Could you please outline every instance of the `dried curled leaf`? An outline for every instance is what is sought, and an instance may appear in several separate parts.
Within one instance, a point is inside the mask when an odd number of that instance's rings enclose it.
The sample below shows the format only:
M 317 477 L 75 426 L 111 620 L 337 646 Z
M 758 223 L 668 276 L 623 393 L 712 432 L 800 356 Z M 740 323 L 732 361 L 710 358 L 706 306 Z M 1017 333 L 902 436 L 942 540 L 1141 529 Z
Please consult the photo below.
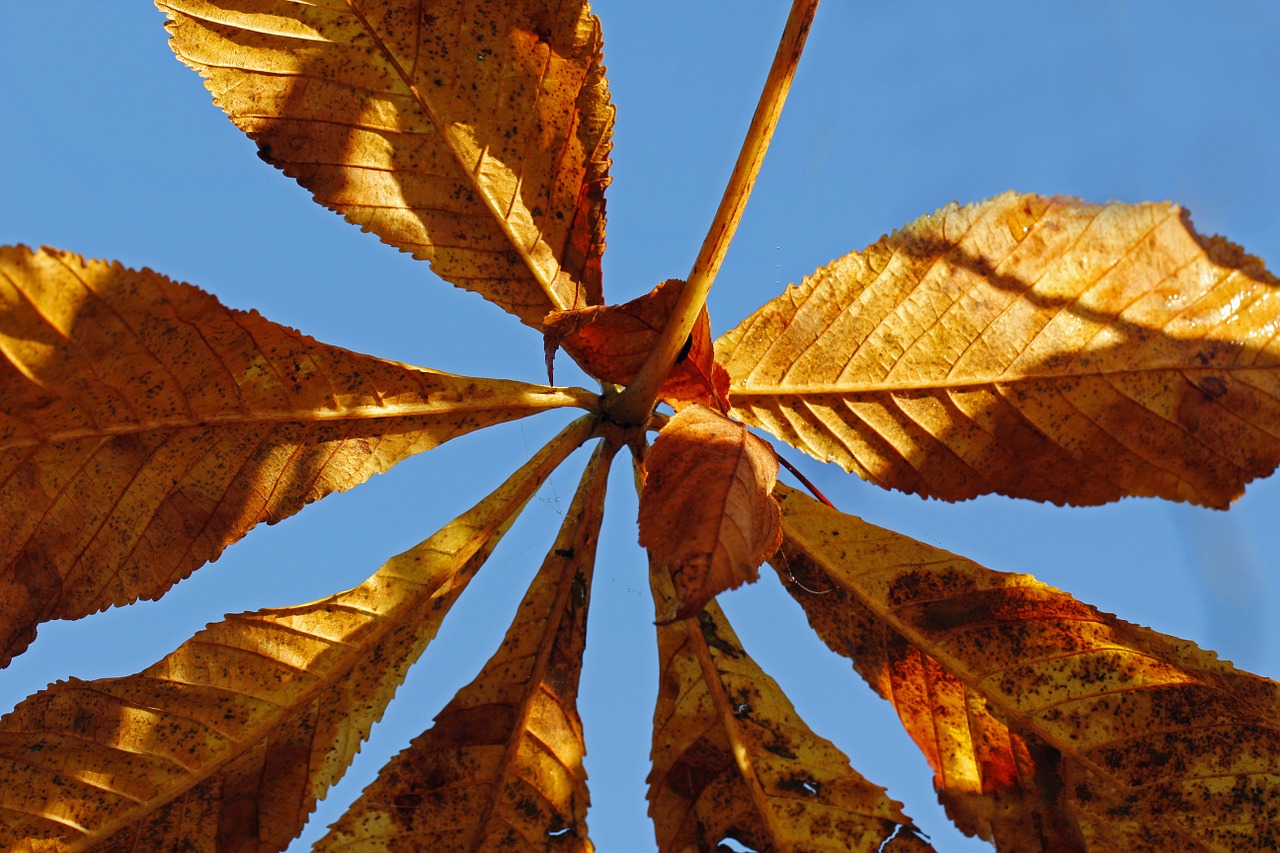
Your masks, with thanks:
M 645 460 L 646 476 L 639 507 L 639 541 L 655 560 L 670 566 L 676 589 L 675 611 L 659 618 L 682 619 L 694 614 L 717 594 L 758 578 L 758 568 L 776 549 L 781 539 L 777 502 L 770 496 L 777 479 L 778 464 L 772 448 L 738 424 L 697 403 L 675 414 L 661 430 Z
M 778 685 L 749 657 L 718 606 L 712 602 L 694 617 L 658 627 L 660 683 L 655 715 L 649 799 L 660 851 L 711 850 L 728 838 L 757 850 L 881 850 L 887 853 L 932 850 L 918 836 L 899 804 L 849 766 L 848 759 L 829 742 L 813 733 L 798 716 Z M 650 579 L 659 615 L 673 607 L 673 586 L 665 568 L 651 559 Z
M 60 682 L 22 702 L 0 722 L 0 846 L 6 849 L 125 849 L 184 850 L 233 849 L 282 850 L 300 830 L 316 802 L 341 775 L 411 665 L 434 636 L 445 614 L 521 509 L 559 463 L 589 435 L 593 425 L 584 418 L 569 427 L 492 494 L 413 549 L 392 558 L 360 587 L 307 605 L 236 615 L 209 626 L 155 665 L 132 677 Z
M 956 501 L 989 492 L 1078 505 L 1103 503 L 1127 495 L 1148 495 L 1224 508 L 1255 477 L 1269 474 L 1280 461 L 1280 443 L 1273 426 L 1280 418 L 1280 346 L 1273 332 L 1280 318 L 1277 282 L 1258 261 L 1221 239 L 1195 234 L 1184 211 L 1171 204 L 1101 205 L 1009 193 L 979 205 L 945 207 L 860 252 L 839 259 L 769 303 L 717 342 L 718 356 L 732 375 L 732 413 L 822 460 L 834 461 L 885 487 Z
M 1242 671 L 1187 642 L 1120 621 L 1026 575 L 1001 573 L 834 510 L 780 485 L 785 541 L 774 564 L 788 589 L 807 612 L 811 624 L 833 650 L 852 658 L 855 667 L 880 694 L 894 703 L 906 728 L 930 761 L 942 800 L 963 831 L 994 840 L 1002 851 L 1061 851 L 1273 850 L 1280 840 L 1280 684 Z
M 604 248 L 605 202 L 613 113 L 603 72 L 600 26 L 583 1 L 548 4 L 539 0 L 479 0 L 463 4 L 416 0 L 323 0 L 285 4 L 274 0 L 156 0 L 170 19 L 171 46 L 180 59 L 201 73 L 218 106 L 257 143 L 261 156 L 311 191 L 316 200 L 398 248 L 428 261 L 441 278 L 485 296 L 536 329 L 547 311 L 600 303 L 600 259 Z
M 640 371 L 668 322 L 684 285 L 684 281 L 673 279 L 659 284 L 647 294 L 618 306 L 591 306 L 587 308 L 549 313 L 543 323 L 548 377 L 552 377 L 555 351 L 562 346 L 590 375 L 607 382 L 628 386 Z M 700 312 L 684 349 L 658 392 L 659 398 L 679 409 L 694 401 L 727 412 L 728 374 L 714 359 L 709 317 L 705 305 Z
M 582 725 L 575 705 L 585 640 L 587 610 L 610 457 L 601 446 L 588 465 L 557 538 L 523 600 L 501 646 L 474 681 L 462 689 L 437 716 L 434 725 L 384 767 L 377 777 L 314 850 L 384 850 L 477 851 L 551 848 L 567 851 L 591 851 L 586 832 L 587 793 Z
M 0 542 L 0 664 L 26 648 L 41 620 L 77 617 L 162 593 L 263 521 L 276 522 L 329 493 L 349 489 L 411 455 L 478 428 L 591 398 L 587 392 L 565 392 L 514 382 L 460 377 L 393 363 L 328 346 L 251 313 L 230 310 L 200 290 L 156 275 L 52 250 L 0 249 L 0 518 L 7 533 Z

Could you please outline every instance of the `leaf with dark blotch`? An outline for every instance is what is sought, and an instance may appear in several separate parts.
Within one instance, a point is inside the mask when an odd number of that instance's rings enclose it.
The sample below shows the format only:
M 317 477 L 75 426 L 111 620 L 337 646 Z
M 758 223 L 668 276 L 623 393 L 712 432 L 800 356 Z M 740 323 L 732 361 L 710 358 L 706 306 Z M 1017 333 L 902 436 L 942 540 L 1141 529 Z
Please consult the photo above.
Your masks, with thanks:
M 0 248 L 0 515 L 6 534 L 0 542 L 0 664 L 26 648 L 41 620 L 74 618 L 142 598 L 153 600 L 261 522 L 277 522 L 330 493 L 351 488 L 407 457 L 479 428 L 566 405 L 593 406 L 594 395 L 505 381 L 462 377 L 401 365 L 326 345 L 250 313 L 227 309 L 203 291 L 156 275 L 51 250 Z
M 1123 622 L 1025 575 L 1001 573 L 831 509 L 794 490 L 778 486 L 785 538 L 774 565 L 792 596 L 804 607 L 815 630 L 833 650 L 852 658 L 855 667 L 881 695 L 893 702 L 906 728 L 933 766 L 940 797 L 959 826 L 1010 851 L 1273 850 L 1280 842 L 1280 685 L 1234 668 L 1188 642 Z
M 389 560 L 360 587 L 310 604 L 237 615 L 211 625 L 155 665 L 134 676 L 58 683 L 22 702 L 0 723 L 0 849 L 59 849 L 282 850 L 300 830 L 317 801 L 340 777 L 414 661 L 432 639 L 448 610 L 525 504 L 562 460 L 591 435 L 592 423 L 583 418 L 569 427 L 489 496 L 416 547 Z
M 710 850 L 727 838 L 757 850 L 788 851 L 821 850 L 878 850 L 895 853 L 933 849 L 921 840 L 897 803 L 851 768 L 846 757 L 829 742 L 810 731 L 776 683 L 747 655 L 719 607 L 713 601 L 695 617 L 658 626 L 660 681 L 655 715 L 649 799 L 660 851 Z M 672 582 L 665 568 L 651 559 L 650 579 L 659 615 L 674 607 Z
M 982 204 L 942 208 L 864 250 L 840 258 L 769 303 L 717 342 L 718 356 L 732 375 L 732 415 L 804 450 L 887 487 L 953 501 L 993 493 L 1078 505 L 1097 504 L 1129 495 L 1154 496 L 1223 508 L 1254 478 L 1269 474 L 1280 461 L 1280 340 L 1272 333 L 1280 319 L 1278 283 L 1257 261 L 1223 239 L 1198 236 L 1184 210 L 1171 204 L 1103 205 L 1009 193 Z
M 681 619 L 691 615 L 719 593 L 758 578 L 758 567 L 773 553 L 781 540 L 777 505 L 771 495 L 779 467 L 772 448 L 741 425 L 698 403 L 680 411 L 664 425 L 645 459 L 646 478 L 640 498 L 639 540 L 653 558 L 669 566 L 675 582 L 676 608 L 663 619 Z
M 592 850 L 586 835 L 587 793 L 582 725 L 575 705 L 585 639 L 588 600 L 612 448 L 600 447 L 589 464 L 557 538 L 523 600 L 501 646 L 474 681 L 462 689 L 436 717 L 435 724 L 390 762 L 314 850 L 385 850 L 478 851 L 527 849 Z
M 603 72 L 601 29 L 584 0 L 550 4 L 537 0 L 480 0 L 463 4 L 409 0 L 325 0 L 286 4 L 273 0 L 157 0 L 170 19 L 171 47 L 181 60 L 201 73 L 217 104 L 257 143 L 260 156 L 309 189 L 316 200 L 392 245 L 430 263 L 440 277 L 484 296 L 537 329 L 547 311 L 601 303 L 600 261 L 604 246 L 606 185 L 614 113 Z
M 545 347 L 549 380 L 552 376 L 555 351 L 562 347 L 591 375 L 607 382 L 628 386 L 640 371 L 670 318 L 684 285 L 684 281 L 673 279 L 659 284 L 649 293 L 618 306 L 593 306 L 577 310 L 550 312 L 544 321 Z M 723 412 L 727 410 L 728 375 L 724 368 L 715 362 L 708 314 L 704 305 L 678 359 L 658 392 L 658 397 L 678 409 L 690 403 L 701 403 Z

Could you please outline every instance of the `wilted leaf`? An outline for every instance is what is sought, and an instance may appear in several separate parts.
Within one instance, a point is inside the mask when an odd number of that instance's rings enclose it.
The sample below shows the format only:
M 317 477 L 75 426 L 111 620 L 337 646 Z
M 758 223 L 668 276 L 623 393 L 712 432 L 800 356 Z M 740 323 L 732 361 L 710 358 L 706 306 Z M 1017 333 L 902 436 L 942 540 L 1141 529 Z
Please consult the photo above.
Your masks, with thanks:
M 483 0 L 462 4 L 430 0 L 321 0 L 297 4 L 266 0 L 156 0 L 170 18 L 171 45 L 180 59 L 201 73 L 218 106 L 258 144 L 260 155 L 311 191 L 316 200 L 398 248 L 430 262 L 438 276 L 483 295 L 537 329 L 547 311 L 600 303 L 600 257 L 604 247 L 604 200 L 613 116 L 602 68 L 600 27 L 584 2 L 545 3 L 540 0 Z
M 682 409 L 662 428 L 645 460 L 646 478 L 639 502 L 639 540 L 654 559 L 670 566 L 676 589 L 675 610 L 663 619 L 683 619 L 694 613 L 719 593 L 757 579 L 759 565 L 775 551 L 781 539 L 777 502 L 770 496 L 777 478 L 778 464 L 772 448 L 740 425 L 699 404 Z
M 1280 321 L 1277 282 L 1258 261 L 1220 238 L 1202 238 L 1192 230 L 1184 211 L 1170 204 L 1101 205 L 1009 193 L 981 205 L 946 207 L 866 249 L 837 260 L 765 306 L 716 343 L 719 357 L 732 375 L 732 413 L 804 450 L 886 486 L 955 501 L 990 492 L 1063 503 L 1097 504 L 1127 495 L 1153 495 L 1223 508 L 1254 478 L 1272 472 L 1280 458 L 1275 425 L 1280 419 L 1280 362 L 1273 332 Z
M 997 572 L 838 512 L 780 485 L 785 540 L 775 565 L 793 597 L 804 607 L 814 628 L 833 650 L 848 656 L 876 690 L 894 703 L 905 726 L 932 764 L 941 798 L 964 831 L 995 838 L 1001 850 L 1167 851 L 1172 850 L 1275 850 L 1280 841 L 1280 685 L 1237 669 L 1189 643 L 1120 621 L 1027 576 Z
M 747 655 L 717 604 L 712 602 L 695 617 L 658 626 L 660 676 L 648 797 L 660 851 L 715 850 L 727 838 L 760 851 L 854 850 L 909 851 L 933 849 L 920 840 L 898 804 L 850 767 L 847 759 L 834 745 L 810 731 L 776 683 Z M 674 607 L 673 586 L 665 568 L 652 559 L 650 577 L 659 616 Z
M 389 850 L 472 851 L 543 849 L 590 851 L 585 819 L 589 800 L 582 761 L 585 749 L 576 700 L 585 639 L 588 600 L 612 448 L 600 447 L 589 464 L 557 538 L 523 600 L 501 646 L 474 681 L 459 692 L 437 717 L 434 725 L 384 767 L 376 779 L 315 849 Z
M 350 488 L 405 458 L 466 432 L 591 397 L 512 382 L 460 377 L 388 362 L 322 344 L 254 314 L 227 309 L 206 293 L 157 275 L 59 252 L 0 248 L 0 516 L 6 532 L 0 543 L 0 663 L 25 649 L 41 620 L 76 617 L 141 598 L 156 598 L 262 521 L 276 522 L 329 493 Z
M 593 306 L 577 310 L 550 312 L 544 322 L 546 356 L 549 380 L 553 375 L 553 364 L 556 348 L 563 347 L 590 375 L 607 382 L 628 386 L 642 368 L 668 322 L 684 285 L 684 281 L 673 279 L 659 284 L 648 294 L 619 306 Z M 703 306 L 684 349 L 658 393 L 659 398 L 679 408 L 693 401 L 724 411 L 727 407 L 728 375 L 722 366 L 715 363 L 708 312 Z
M 297 833 L 317 801 L 340 776 L 415 659 L 434 636 L 446 612 L 521 509 L 559 463 L 590 434 L 592 423 L 585 418 L 570 426 L 491 495 L 413 549 L 391 559 L 360 587 L 311 604 L 232 616 L 205 629 L 160 662 L 132 677 L 60 682 L 24 701 L 0 723 L 0 847 L 79 850 L 97 843 L 108 849 L 201 850 L 282 850 Z

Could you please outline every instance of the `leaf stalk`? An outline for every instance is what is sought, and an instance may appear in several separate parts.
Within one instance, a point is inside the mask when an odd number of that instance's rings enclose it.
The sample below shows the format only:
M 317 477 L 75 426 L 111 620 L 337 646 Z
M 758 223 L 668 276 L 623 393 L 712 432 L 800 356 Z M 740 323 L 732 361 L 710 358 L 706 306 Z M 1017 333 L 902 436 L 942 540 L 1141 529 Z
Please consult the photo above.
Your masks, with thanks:
M 655 404 L 658 391 L 672 368 L 700 313 L 741 218 L 776 127 L 808 34 L 819 0 L 794 0 L 786 25 L 745 139 L 719 206 L 669 321 L 635 380 L 618 396 L 606 401 L 608 416 L 617 423 L 630 426 L 643 423 Z

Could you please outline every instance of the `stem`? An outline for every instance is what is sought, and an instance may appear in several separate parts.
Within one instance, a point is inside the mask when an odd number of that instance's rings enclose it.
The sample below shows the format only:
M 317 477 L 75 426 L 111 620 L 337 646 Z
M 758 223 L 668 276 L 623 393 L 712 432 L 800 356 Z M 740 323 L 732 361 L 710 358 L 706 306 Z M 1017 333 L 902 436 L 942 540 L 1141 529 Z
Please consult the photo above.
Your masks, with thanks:
M 628 426 L 642 424 L 656 401 L 658 391 L 668 375 L 700 312 L 740 220 L 776 126 L 818 4 L 819 0 L 793 0 L 792 7 L 775 57 L 734 169 L 707 235 L 671 316 L 660 338 L 633 382 L 618 396 L 609 402 L 608 414 L 615 423 Z

